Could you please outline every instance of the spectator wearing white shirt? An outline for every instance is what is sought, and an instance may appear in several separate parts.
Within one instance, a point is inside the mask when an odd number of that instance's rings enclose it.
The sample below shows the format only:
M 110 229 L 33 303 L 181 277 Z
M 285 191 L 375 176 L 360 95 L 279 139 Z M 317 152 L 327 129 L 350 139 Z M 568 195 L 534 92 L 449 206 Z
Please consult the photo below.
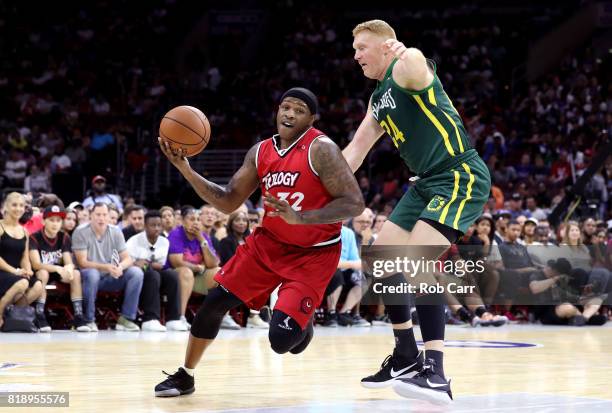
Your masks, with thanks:
M 4 175 L 7 179 L 8 185 L 6 186 L 23 188 L 24 181 L 26 176 L 27 164 L 23 157 L 22 153 L 16 150 L 12 150 L 9 156 L 9 160 L 6 161 L 5 166 Z
M 143 231 L 131 237 L 126 244 L 128 253 L 134 261 L 134 265 L 140 268 L 144 273 L 144 279 L 140 299 L 140 306 L 144 312 L 142 327 L 142 331 L 166 331 L 166 329 L 177 331 L 187 331 L 187 326 L 180 319 L 180 296 L 179 281 L 177 272 L 170 268 L 165 270 L 162 269 L 167 259 L 169 247 L 169 242 L 167 238 L 160 236 L 162 231 L 162 223 L 161 214 L 156 210 L 151 210 L 145 215 L 144 222 L 145 227 Z M 166 295 L 168 300 L 168 309 L 166 327 L 160 323 L 161 313 L 161 293 Z
M 55 155 L 51 159 L 51 166 L 50 164 L 51 173 L 55 174 L 59 174 L 68 172 L 72 164 L 70 158 L 63 152 L 63 148 L 60 144 L 55 151 Z
M 50 178 L 47 169 L 42 169 L 37 165 L 35 164 L 30 167 L 30 174 L 25 178 L 24 185 L 24 190 L 27 192 L 36 192 L 47 193 L 51 192 Z

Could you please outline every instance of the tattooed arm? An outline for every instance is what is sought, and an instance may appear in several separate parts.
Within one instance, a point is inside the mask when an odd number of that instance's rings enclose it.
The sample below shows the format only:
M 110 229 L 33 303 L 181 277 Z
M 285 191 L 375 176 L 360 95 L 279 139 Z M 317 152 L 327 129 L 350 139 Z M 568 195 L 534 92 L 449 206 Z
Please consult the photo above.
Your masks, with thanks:
M 312 145 L 311 150 L 313 167 L 318 174 L 320 179 L 328 192 L 334 199 L 322 208 L 315 210 L 296 212 L 290 207 L 287 201 L 281 201 L 266 193 L 265 203 L 275 209 L 267 214 L 271 216 L 280 216 L 291 224 L 321 224 L 338 222 L 361 214 L 365 207 L 361 191 L 355 178 L 350 168 L 337 145 L 330 139 L 326 137 L 317 139 Z
M 205 201 L 225 214 L 229 214 L 237 209 L 254 192 L 258 185 L 259 180 L 255 163 L 257 144 L 252 147 L 246 155 L 242 166 L 233 176 L 228 184 L 224 187 L 207 180 L 191 168 L 187 159 L 182 153 L 174 153 L 169 144 L 160 138 L 159 142 L 162 151 L 170 161 L 181 173 L 188 181 L 199 196 Z

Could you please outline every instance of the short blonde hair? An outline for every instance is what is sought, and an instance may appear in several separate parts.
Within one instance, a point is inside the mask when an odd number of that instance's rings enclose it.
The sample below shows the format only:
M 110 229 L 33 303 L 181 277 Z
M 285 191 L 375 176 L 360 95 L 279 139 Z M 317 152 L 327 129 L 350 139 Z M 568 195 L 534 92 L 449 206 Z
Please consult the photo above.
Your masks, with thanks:
M 385 21 L 376 19 L 364 22 L 357 25 L 352 31 L 353 37 L 364 31 L 369 31 L 376 35 L 387 38 L 397 39 L 394 29 Z

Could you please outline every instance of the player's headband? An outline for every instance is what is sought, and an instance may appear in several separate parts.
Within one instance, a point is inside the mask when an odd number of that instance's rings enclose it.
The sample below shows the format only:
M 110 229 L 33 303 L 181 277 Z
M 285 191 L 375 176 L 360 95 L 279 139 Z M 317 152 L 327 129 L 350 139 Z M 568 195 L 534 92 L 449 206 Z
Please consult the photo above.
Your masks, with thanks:
M 318 113 L 318 102 L 317 98 L 314 93 L 305 88 L 297 87 L 290 89 L 283 94 L 281 98 L 281 102 L 287 97 L 293 97 L 301 100 L 306 103 L 310 111 L 313 115 Z

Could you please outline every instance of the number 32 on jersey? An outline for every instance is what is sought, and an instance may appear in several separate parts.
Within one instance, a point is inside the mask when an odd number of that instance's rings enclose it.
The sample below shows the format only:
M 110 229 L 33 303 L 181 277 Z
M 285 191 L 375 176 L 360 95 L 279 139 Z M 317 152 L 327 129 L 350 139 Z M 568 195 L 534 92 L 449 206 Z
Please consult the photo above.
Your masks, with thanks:
M 302 208 L 301 204 L 304 199 L 304 194 L 300 192 L 288 193 L 290 192 L 278 192 L 277 195 L 279 200 L 288 202 L 294 211 L 301 211 Z
M 391 116 L 387 115 L 386 120 L 384 119 L 380 121 L 380 124 L 389 136 L 391 137 L 396 148 L 399 148 L 399 142 L 405 142 L 404 134 L 398 129 L 396 125 L 390 117 Z

